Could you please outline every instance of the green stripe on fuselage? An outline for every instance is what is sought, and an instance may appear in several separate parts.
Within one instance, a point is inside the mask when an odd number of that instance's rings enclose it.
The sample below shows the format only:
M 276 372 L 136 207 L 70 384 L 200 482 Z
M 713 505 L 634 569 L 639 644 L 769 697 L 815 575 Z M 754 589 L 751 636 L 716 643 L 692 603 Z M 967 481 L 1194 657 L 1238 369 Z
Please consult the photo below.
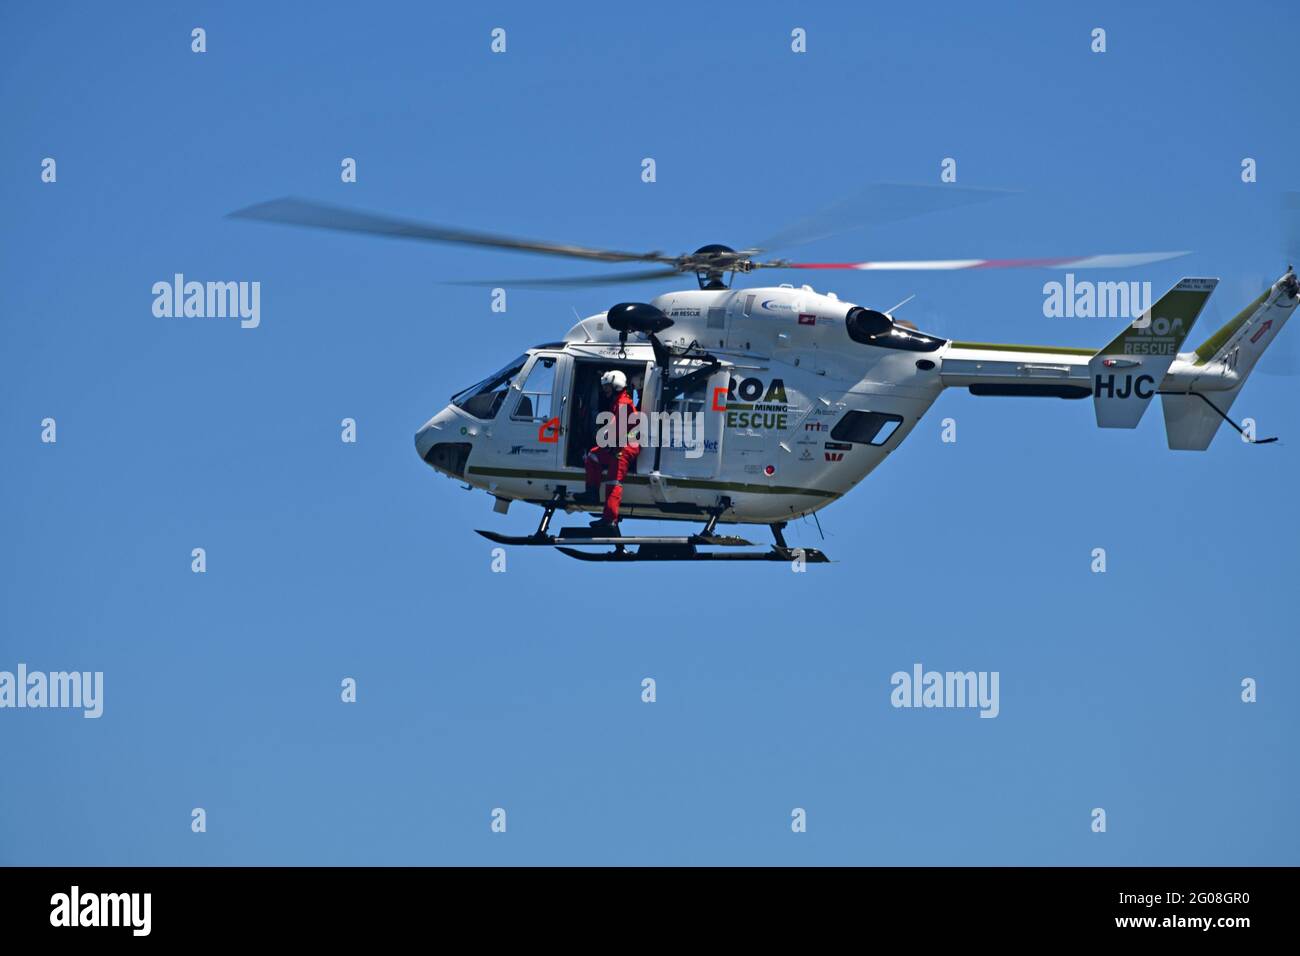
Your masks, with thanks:
M 762 494 L 797 495 L 837 499 L 841 494 L 819 489 L 800 488 L 787 486 L 762 485 L 684 478 L 667 478 L 670 484 L 677 487 Z M 585 474 L 580 471 L 541 471 L 505 468 L 471 466 L 466 470 L 471 474 L 489 477 L 504 477 L 543 480 L 562 480 L 585 483 Z M 649 485 L 649 477 L 638 475 L 627 475 L 623 481 L 628 484 Z
M 1271 287 L 1260 296 L 1197 348 L 1195 352 L 1196 356 L 1195 365 L 1202 365 L 1208 362 L 1232 336 L 1240 327 L 1263 303 L 1272 291 Z
M 950 347 L 971 350 L 985 350 L 1069 355 L 1090 357 L 1097 353 L 1095 349 L 1064 347 L 1011 344 L 952 341 Z

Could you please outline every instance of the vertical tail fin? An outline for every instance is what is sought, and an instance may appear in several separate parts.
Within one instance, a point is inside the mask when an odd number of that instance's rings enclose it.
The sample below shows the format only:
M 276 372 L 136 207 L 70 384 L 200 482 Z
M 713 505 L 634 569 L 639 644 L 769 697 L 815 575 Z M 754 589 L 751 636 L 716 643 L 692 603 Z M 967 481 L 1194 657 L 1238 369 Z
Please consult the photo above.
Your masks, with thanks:
M 1219 280 L 1210 278 L 1184 278 L 1139 318 L 1126 327 L 1089 361 L 1089 371 L 1093 389 L 1094 406 L 1098 425 L 1105 428 L 1135 428 L 1176 356 L 1178 351 Z

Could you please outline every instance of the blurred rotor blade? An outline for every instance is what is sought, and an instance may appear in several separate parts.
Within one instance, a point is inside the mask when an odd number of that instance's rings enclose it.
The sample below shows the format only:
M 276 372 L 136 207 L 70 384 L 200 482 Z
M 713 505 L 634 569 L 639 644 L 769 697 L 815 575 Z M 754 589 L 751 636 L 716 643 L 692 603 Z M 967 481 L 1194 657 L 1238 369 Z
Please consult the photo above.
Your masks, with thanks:
M 517 288 L 561 288 L 606 285 L 615 285 L 619 283 L 649 281 L 678 277 L 682 274 L 674 269 L 659 269 L 639 272 L 550 278 L 460 280 L 441 283 L 447 285 Z
M 963 187 L 950 185 L 888 183 L 868 184 L 857 192 L 844 197 L 789 225 L 755 246 L 764 249 L 783 249 L 825 238 L 856 229 L 895 222 L 935 212 L 988 201 L 1015 194 L 1009 190 Z
M 657 252 L 639 253 L 595 249 L 434 225 L 294 198 L 287 197 L 258 204 L 230 213 L 230 217 L 392 237 L 478 246 L 610 262 L 640 261 L 670 263 L 676 261 Z
M 1300 192 L 1287 191 L 1282 194 L 1282 205 L 1284 252 L 1289 264 L 1300 263 Z
M 1027 259 L 971 259 L 892 261 L 873 261 L 854 263 L 794 263 L 781 261 L 754 264 L 766 268 L 780 268 L 885 271 L 934 271 L 1001 268 L 1058 268 L 1067 267 L 1071 269 L 1120 268 L 1144 265 L 1188 255 L 1188 251 L 1095 255 L 1091 256 Z
M 1300 344 L 1294 329 L 1280 336 L 1259 360 L 1255 370 L 1266 376 L 1294 377 L 1300 373 Z M 1284 191 L 1281 197 L 1283 256 L 1287 265 L 1293 266 L 1300 262 L 1300 192 Z M 1242 284 L 1241 299 L 1248 302 L 1262 290 L 1268 288 L 1275 279 L 1260 275 Z

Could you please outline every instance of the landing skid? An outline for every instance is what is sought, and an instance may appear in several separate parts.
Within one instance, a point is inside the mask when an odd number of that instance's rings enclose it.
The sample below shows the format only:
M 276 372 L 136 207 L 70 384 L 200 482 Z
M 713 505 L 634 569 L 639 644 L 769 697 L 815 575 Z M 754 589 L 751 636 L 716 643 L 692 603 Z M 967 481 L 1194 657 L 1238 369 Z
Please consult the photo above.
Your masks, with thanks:
M 532 535 L 508 535 L 480 529 L 476 532 L 494 543 L 513 546 L 549 546 L 570 557 L 584 561 L 632 562 L 637 561 L 775 561 L 790 562 L 801 559 L 807 563 L 829 563 L 829 558 L 818 549 L 790 549 L 782 533 L 785 522 L 770 524 L 774 539 L 773 547 L 767 552 L 727 552 L 699 551 L 700 547 L 738 548 L 755 546 L 753 542 L 737 536 L 715 534 L 718 518 L 730 507 L 730 499 L 725 499 L 713 510 L 703 530 L 698 534 L 667 536 L 662 535 L 626 536 L 601 529 L 575 527 L 562 529 L 558 535 L 549 534 L 548 528 L 555 510 L 566 505 L 566 490 L 561 486 L 552 501 L 548 503 L 538 528 Z M 614 546 L 612 551 L 594 552 L 579 550 L 575 546 Z
M 753 547 L 754 543 L 745 539 L 733 536 L 699 534 L 686 536 L 629 536 L 601 534 L 595 535 L 589 533 L 590 528 L 563 528 L 558 536 L 549 534 L 520 536 L 505 535 L 480 529 L 476 532 L 495 543 L 517 546 L 558 546 L 564 544 L 599 545 L 645 545 L 670 547 L 699 545 L 727 547 Z
M 690 545 L 675 545 L 643 544 L 634 551 L 618 550 L 602 552 L 587 552 L 568 547 L 557 546 L 559 552 L 578 560 L 596 562 L 679 561 L 770 561 L 793 562 L 801 556 L 806 563 L 829 563 L 829 558 L 818 549 L 782 549 L 774 548 L 766 552 L 700 552 Z

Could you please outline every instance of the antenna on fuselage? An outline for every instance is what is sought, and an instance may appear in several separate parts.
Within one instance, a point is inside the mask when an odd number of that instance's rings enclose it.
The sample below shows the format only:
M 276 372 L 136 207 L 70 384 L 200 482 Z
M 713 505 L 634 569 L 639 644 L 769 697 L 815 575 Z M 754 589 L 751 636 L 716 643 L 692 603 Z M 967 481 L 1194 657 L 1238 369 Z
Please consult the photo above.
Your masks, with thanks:
M 892 318 L 894 312 L 909 302 L 916 297 L 915 292 L 889 309 L 883 311 L 884 313 Z

